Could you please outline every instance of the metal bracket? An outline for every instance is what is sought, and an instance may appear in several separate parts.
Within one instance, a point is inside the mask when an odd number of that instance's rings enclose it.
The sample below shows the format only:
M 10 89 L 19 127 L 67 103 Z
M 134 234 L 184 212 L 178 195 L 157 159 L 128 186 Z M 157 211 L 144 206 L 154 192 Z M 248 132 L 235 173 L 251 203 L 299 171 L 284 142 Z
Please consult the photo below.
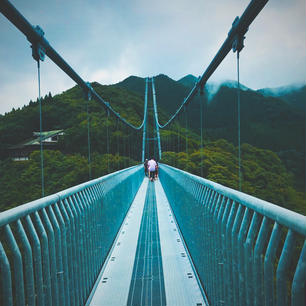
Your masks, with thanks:
M 89 102 L 92 98 L 92 93 L 93 89 L 90 82 L 86 82 L 87 88 L 87 97 L 86 97 Z
M 244 41 L 245 37 L 244 35 L 247 31 L 249 29 L 245 29 L 247 30 L 243 32 L 237 32 L 234 37 L 232 44 L 232 48 L 233 52 L 237 52 L 236 51 L 239 53 L 243 48 L 244 46 Z M 229 33 L 227 34 L 229 35 L 234 31 L 235 31 L 240 20 L 238 16 L 237 16 L 233 22 L 232 25 L 232 27 Z
M 244 46 L 244 42 L 245 36 L 243 35 L 237 34 L 234 39 L 232 44 L 232 48 L 233 52 L 236 52 L 237 50 L 238 53 L 242 50 Z
M 45 57 L 45 48 L 41 45 L 39 41 L 35 41 L 37 42 L 32 42 L 31 49 L 32 47 L 32 56 L 37 62 L 42 61 L 44 61 Z M 45 33 L 44 32 L 41 28 L 37 25 L 34 29 L 38 34 L 41 37 L 43 37 Z

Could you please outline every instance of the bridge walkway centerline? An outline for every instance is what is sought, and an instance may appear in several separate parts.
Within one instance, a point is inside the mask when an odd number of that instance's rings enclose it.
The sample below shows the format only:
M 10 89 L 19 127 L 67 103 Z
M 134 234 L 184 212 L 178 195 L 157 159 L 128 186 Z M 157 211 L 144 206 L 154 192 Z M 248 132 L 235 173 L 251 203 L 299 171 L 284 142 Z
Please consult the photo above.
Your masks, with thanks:
M 204 306 L 208 305 L 205 298 L 196 274 L 191 263 L 189 254 L 162 186 L 159 180 L 152 183 L 145 177 L 142 183 L 114 241 L 112 248 L 95 284 L 86 304 L 92 306 L 115 305 L 140 305 L 149 305 Z

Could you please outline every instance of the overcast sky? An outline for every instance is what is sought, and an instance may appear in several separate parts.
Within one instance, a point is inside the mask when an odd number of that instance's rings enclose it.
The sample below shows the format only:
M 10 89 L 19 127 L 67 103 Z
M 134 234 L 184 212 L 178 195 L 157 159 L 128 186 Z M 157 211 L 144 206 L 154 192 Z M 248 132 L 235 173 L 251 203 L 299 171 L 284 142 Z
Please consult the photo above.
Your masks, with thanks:
M 156 0 L 152 1 L 142 0 L 56 0 L 50 1 L 26 0 L 11 0 L 16 8 L 34 25 L 40 25 L 45 32 L 46 39 L 79 74 L 83 79 L 108 84 L 116 83 L 131 75 L 146 77 L 163 73 L 176 80 L 190 73 L 197 76 L 202 74 L 225 39 L 235 17 L 240 16 L 248 4 L 249 0 Z M 305 0 L 270 0 L 266 6 L 250 27 L 246 35 L 245 47 L 241 53 L 241 82 L 251 88 L 275 87 L 297 83 L 306 83 L 306 15 Z M 37 98 L 37 75 L 36 64 L 31 56 L 30 42 L 0 13 L 0 114 L 21 106 Z M 67 76 L 47 57 L 41 69 L 42 95 L 46 94 L 50 91 L 55 95 L 75 85 Z M 236 79 L 236 57 L 231 52 L 212 77 L 211 81 L 219 82 L 223 80 Z

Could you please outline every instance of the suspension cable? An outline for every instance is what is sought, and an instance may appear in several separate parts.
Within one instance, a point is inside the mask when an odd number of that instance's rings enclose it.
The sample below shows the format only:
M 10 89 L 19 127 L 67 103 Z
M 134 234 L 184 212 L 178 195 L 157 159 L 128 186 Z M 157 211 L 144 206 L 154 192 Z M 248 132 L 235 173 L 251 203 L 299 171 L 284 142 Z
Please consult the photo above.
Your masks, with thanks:
M 177 153 L 180 152 L 180 126 L 179 117 L 178 115 L 177 124 Z
M 91 99 L 91 91 L 88 91 L 87 99 L 86 103 L 87 115 L 87 130 L 88 148 L 88 163 L 89 179 L 93 178 L 92 177 L 91 164 L 91 150 L 90 133 L 90 124 L 89 107 L 89 102 Z
M 117 167 L 118 169 L 117 170 L 121 169 L 120 168 L 120 163 L 119 161 L 120 155 L 119 151 L 120 153 L 119 146 L 119 121 L 117 118 L 116 126 L 116 130 L 117 138 L 116 136 L 117 146 Z
M 201 177 L 203 177 L 203 113 L 204 93 L 203 88 L 201 88 L 200 93 L 199 104 L 200 102 L 200 159 L 201 165 L 200 169 Z
M 109 157 L 110 153 L 109 150 L 109 110 L 107 110 L 107 114 L 106 125 L 107 129 L 106 127 L 107 140 L 106 138 L 107 152 L 107 165 L 108 173 L 110 173 Z
M 41 169 L 41 188 L 42 196 L 43 198 L 45 194 L 44 185 L 44 161 L 43 146 L 42 127 L 42 110 L 41 95 L 41 91 L 40 72 L 40 61 L 38 58 L 37 62 L 38 76 L 38 90 L 39 108 L 40 126 L 40 151 Z
M 188 134 L 187 130 L 188 126 L 187 109 L 185 105 L 184 113 L 185 111 L 185 146 L 186 154 L 188 154 Z
M 238 119 L 237 117 L 238 125 L 238 169 L 239 187 L 239 191 L 241 191 L 242 182 L 241 171 L 241 133 L 240 110 L 240 82 L 239 63 L 239 54 L 240 52 L 238 50 L 237 55 L 237 113 Z
M 214 58 L 201 77 L 198 83 L 196 84 L 187 97 L 175 113 L 168 121 L 166 124 L 158 126 L 162 128 L 166 127 L 181 111 L 183 106 L 191 101 L 196 94 L 200 86 L 204 86 L 207 81 L 217 68 L 232 48 L 233 40 L 237 34 L 243 36 L 248 30 L 249 26 L 264 7 L 269 0 L 262 0 L 260 1 L 251 1 L 240 18 L 236 17 L 228 34 L 224 42 Z M 57 52 L 44 37 L 44 34 L 39 33 L 32 25 L 8 0 L 5 0 L 0 2 L 0 12 L 14 24 L 27 38 L 32 44 L 39 43 L 45 50 L 45 52 L 52 61 L 56 64 L 79 85 L 80 85 L 83 90 L 88 90 L 88 85 Z M 91 90 L 93 98 L 101 102 L 105 108 L 109 110 L 112 114 L 124 123 L 134 129 L 139 130 L 143 127 L 144 121 L 137 127 L 130 123 L 119 115 L 108 103 L 92 89 Z

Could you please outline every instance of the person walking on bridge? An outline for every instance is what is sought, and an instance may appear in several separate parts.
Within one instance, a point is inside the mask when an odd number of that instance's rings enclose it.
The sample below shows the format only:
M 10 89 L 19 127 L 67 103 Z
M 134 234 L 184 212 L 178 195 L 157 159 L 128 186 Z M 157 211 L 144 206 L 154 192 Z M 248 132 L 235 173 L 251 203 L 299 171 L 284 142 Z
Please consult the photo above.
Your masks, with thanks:
M 154 158 L 152 157 L 148 162 L 149 180 L 150 179 L 153 183 L 153 181 L 155 177 L 156 166 L 157 164 Z

